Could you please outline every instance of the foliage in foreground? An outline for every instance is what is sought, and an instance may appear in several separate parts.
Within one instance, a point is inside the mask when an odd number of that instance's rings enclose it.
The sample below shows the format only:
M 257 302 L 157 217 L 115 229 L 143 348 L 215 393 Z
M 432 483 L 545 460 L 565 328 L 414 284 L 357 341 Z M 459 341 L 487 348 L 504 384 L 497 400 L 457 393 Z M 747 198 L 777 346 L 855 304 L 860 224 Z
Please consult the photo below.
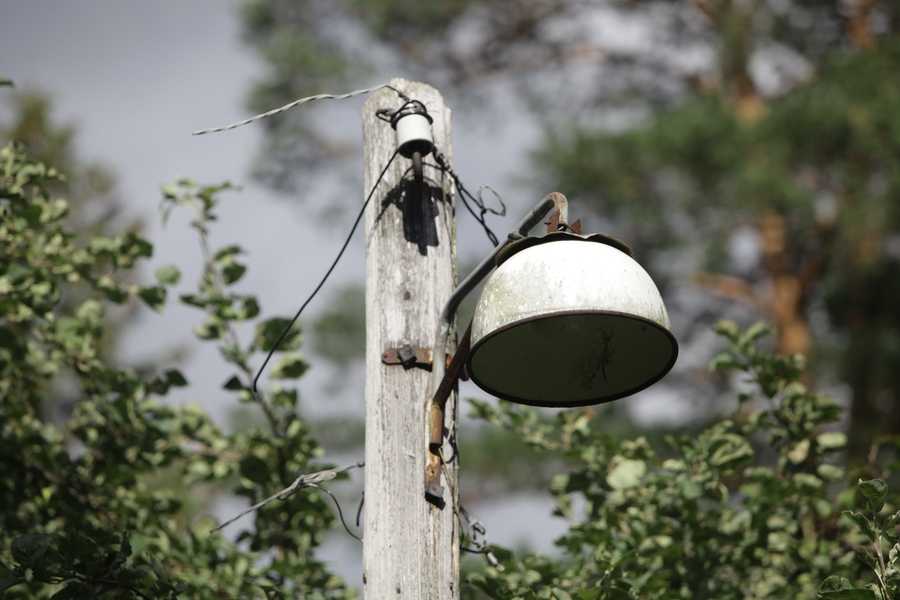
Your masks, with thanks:
M 0 462 L 0 590 L 6 598 L 342 598 L 356 595 L 314 558 L 313 550 L 334 519 L 320 497 L 303 491 L 255 512 L 254 526 L 239 533 L 240 547 L 211 531 L 213 518 L 197 521 L 178 488 L 233 485 L 236 493 L 256 502 L 286 488 L 320 451 L 296 413 L 297 391 L 275 387 L 269 395 L 251 393 L 249 358 L 271 349 L 286 320 L 259 321 L 251 343 L 241 344 L 233 323 L 257 319 L 260 311 L 255 298 L 232 291 L 245 272 L 237 246 L 214 251 L 207 236 L 218 193 L 229 186 L 200 187 L 190 182 L 164 189 L 166 208 L 191 208 L 207 266 L 198 291 L 180 298 L 207 315 L 195 334 L 217 342 L 236 374 L 223 386 L 260 411 L 263 425 L 225 436 L 197 406 L 172 407 L 159 401 L 171 387 L 187 384 L 175 369 L 150 379 L 98 359 L 105 302 L 122 303 L 135 296 L 157 309 L 181 275 L 173 266 L 157 270 L 157 286 L 126 284 L 117 275 L 151 253 L 151 245 L 135 234 L 95 239 L 78 248 L 65 228 L 66 202 L 50 197 L 44 184 L 59 176 L 13 143 L 0 153 Z M 756 347 L 769 330 L 759 325 L 744 333 L 728 323 L 718 328 L 731 347 L 713 361 L 714 368 L 734 372 L 740 406 L 734 416 L 694 436 L 673 437 L 663 457 L 643 439 L 619 440 L 594 430 L 591 411 L 562 411 L 554 424 L 542 421 L 533 409 L 475 402 L 475 415 L 519 433 L 534 447 L 578 463 L 578 470 L 555 478 L 551 490 L 572 526 L 558 542 L 565 554 L 561 561 L 530 554 L 516 561 L 510 552 L 494 548 L 504 570 L 491 567 L 468 573 L 466 596 L 485 594 L 492 598 L 660 599 L 667 598 L 812 598 L 881 600 L 897 597 L 900 585 L 900 546 L 897 542 L 900 499 L 886 488 L 897 467 L 897 439 L 876 441 L 863 481 L 848 487 L 845 471 L 835 463 L 847 440 L 833 428 L 842 410 L 834 400 L 801 385 L 802 358 L 777 356 Z M 59 425 L 46 417 L 45 399 L 61 371 L 79 386 L 69 422 Z M 298 378 L 306 368 L 293 333 L 272 373 L 276 379 Z M 67 284 L 84 284 L 91 291 L 70 315 L 59 310 Z
M 873 445 L 871 472 L 877 469 L 879 450 L 893 454 L 894 463 L 876 473 L 878 478 L 847 487 L 844 469 L 834 463 L 846 443 L 846 435 L 829 427 L 838 420 L 842 410 L 836 400 L 801 385 L 802 358 L 775 355 L 757 348 L 757 342 L 772 331 L 761 324 L 743 332 L 731 323 L 721 323 L 717 331 L 729 341 L 729 350 L 713 360 L 712 367 L 738 374 L 739 406 L 734 416 L 696 435 L 668 437 L 669 449 L 662 457 L 642 438 L 621 441 L 591 428 L 591 411 L 563 412 L 554 423 L 543 422 L 534 410 L 504 403 L 498 408 L 475 401 L 476 416 L 521 433 L 532 445 L 579 462 L 578 470 L 556 477 L 550 489 L 559 504 L 557 513 L 573 523 L 558 543 L 566 555 L 562 562 L 531 554 L 516 561 L 510 552 L 494 548 L 505 570 L 490 568 L 468 575 L 468 582 L 492 598 L 662 599 L 691 598 L 810 598 L 886 600 L 900 597 L 900 547 L 897 536 L 900 519 L 900 496 L 889 493 L 885 482 L 900 465 L 895 455 L 898 440 L 882 440 Z
M 250 393 L 248 358 L 255 352 L 268 352 L 285 323 L 284 318 L 258 322 L 252 343 L 241 345 L 232 323 L 255 319 L 260 310 L 254 297 L 233 293 L 230 288 L 245 272 L 237 261 L 241 248 L 210 249 L 206 233 L 216 202 L 214 195 L 228 186 L 200 188 L 188 182 L 165 190 L 165 203 L 194 209 L 194 226 L 199 232 L 207 266 L 198 292 L 180 298 L 208 315 L 197 336 L 217 341 L 236 374 L 224 386 L 264 415 L 263 425 L 225 436 L 198 405 L 170 406 L 160 400 L 170 388 L 188 383 L 177 369 L 147 379 L 131 370 L 107 364 L 99 358 L 105 302 L 120 304 L 135 296 L 157 310 L 164 305 L 168 288 L 181 278 L 175 266 L 157 269 L 158 285 L 142 286 L 125 283 L 119 274 L 152 254 L 152 245 L 132 232 L 115 238 L 94 237 L 86 247 L 76 247 L 72 232 L 66 231 L 67 202 L 49 196 L 49 184 L 61 176 L 26 154 L 23 145 L 13 143 L 0 151 L 0 465 L 0 594 L 9 599 L 150 598 L 344 598 L 356 595 L 312 556 L 324 530 L 333 523 L 332 513 L 319 496 L 305 491 L 270 505 L 241 521 L 240 546 L 209 530 L 216 524 L 210 517 L 196 522 L 180 490 L 202 485 L 231 488 L 254 503 L 287 487 L 321 452 L 296 414 L 297 391 L 276 387 L 269 396 Z M 76 400 L 67 423 L 58 424 L 48 418 L 47 391 L 60 384 L 59 372 L 65 373 Z M 294 351 L 301 341 L 297 332 L 289 337 L 273 374 L 277 379 L 299 378 L 307 365 Z M 68 286 L 78 283 L 89 291 L 69 315 L 58 312 Z

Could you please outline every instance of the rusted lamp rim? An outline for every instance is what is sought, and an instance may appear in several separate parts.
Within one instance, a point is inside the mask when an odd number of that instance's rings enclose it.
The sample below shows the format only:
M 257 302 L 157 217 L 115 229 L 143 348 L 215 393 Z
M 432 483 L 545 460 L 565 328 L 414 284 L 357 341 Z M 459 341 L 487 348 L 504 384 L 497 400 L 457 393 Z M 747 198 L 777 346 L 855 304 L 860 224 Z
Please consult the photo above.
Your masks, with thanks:
M 495 265 L 499 266 L 516 253 L 531 247 L 543 244 L 561 241 L 579 241 L 601 243 L 617 249 L 634 258 L 633 252 L 630 246 L 623 241 L 603 233 L 597 233 L 581 235 L 565 231 L 558 231 L 539 236 L 528 236 L 510 243 L 503 247 L 498 253 L 495 260 Z

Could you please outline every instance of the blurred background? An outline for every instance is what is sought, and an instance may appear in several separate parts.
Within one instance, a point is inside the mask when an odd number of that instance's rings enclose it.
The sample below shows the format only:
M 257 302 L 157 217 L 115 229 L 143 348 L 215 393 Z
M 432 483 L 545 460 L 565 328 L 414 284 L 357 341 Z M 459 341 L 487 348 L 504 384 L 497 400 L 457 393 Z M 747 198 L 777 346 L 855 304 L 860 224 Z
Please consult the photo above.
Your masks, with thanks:
M 161 223 L 159 186 L 184 175 L 208 184 L 228 180 L 243 188 L 225 201 L 211 239 L 216 247 L 237 243 L 249 250 L 244 288 L 259 296 L 265 315 L 290 315 L 300 306 L 339 249 L 363 198 L 360 98 L 311 104 L 232 131 L 191 138 L 190 131 L 228 124 L 311 94 L 348 92 L 401 76 L 435 85 L 453 111 L 454 167 L 470 190 L 487 181 L 503 195 L 509 212 L 487 222 L 501 238 L 546 192 L 561 191 L 588 231 L 604 231 L 629 242 L 663 292 L 682 351 L 675 369 L 661 384 L 633 398 L 597 409 L 599 426 L 618 435 L 645 434 L 652 442 L 673 431 L 691 431 L 738 409 L 718 396 L 721 384 L 705 367 L 718 348 L 709 327 L 720 319 L 767 320 L 778 327 L 777 350 L 808 355 L 807 379 L 847 404 L 848 459 L 863 457 L 874 434 L 900 433 L 900 43 L 900 7 L 878 0 L 680 0 L 643 2 L 610 0 L 198 0 L 188 3 L 63 2 L 7 0 L 0 5 L 0 76 L 16 86 L 0 88 L 0 140 L 21 139 L 39 157 L 70 175 L 61 194 L 71 199 L 80 235 L 138 226 L 155 245 L 153 268 L 174 262 L 182 269 L 185 293 L 200 276 L 200 252 L 185 215 Z M 334 463 L 363 458 L 363 245 L 359 236 L 303 319 L 304 350 L 314 367 L 300 382 L 301 410 Z M 492 543 L 553 553 L 553 538 L 566 528 L 543 490 L 559 465 L 546 463 L 513 436 L 466 420 L 462 432 L 461 496 L 471 512 L 486 524 Z M 133 309 L 111 313 L 109 354 L 122 364 L 148 369 L 178 364 L 192 385 L 169 396 L 176 402 L 199 401 L 227 428 L 251 421 L 222 385 L 231 374 L 214 348 L 189 336 L 200 316 L 172 300 L 163 314 Z M 335 530 L 321 554 L 352 583 L 360 581 L 361 547 L 346 534 Z M 460 274 L 467 273 L 491 248 L 478 223 L 458 211 Z M 337 491 L 347 514 L 358 504 L 361 476 Z M 241 509 L 241 502 L 221 496 L 209 506 L 222 519 Z M 478 389 L 464 384 L 460 396 L 484 398 Z M 65 411 L 64 385 L 56 402 Z

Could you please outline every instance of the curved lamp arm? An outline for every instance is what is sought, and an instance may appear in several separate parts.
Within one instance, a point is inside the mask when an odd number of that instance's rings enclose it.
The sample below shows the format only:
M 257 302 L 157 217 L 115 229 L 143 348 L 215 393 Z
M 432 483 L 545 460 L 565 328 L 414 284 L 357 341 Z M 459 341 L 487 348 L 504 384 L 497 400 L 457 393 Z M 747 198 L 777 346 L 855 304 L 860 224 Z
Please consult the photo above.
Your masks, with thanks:
M 560 193 L 554 192 L 547 195 L 523 220 L 519 222 L 504 242 L 497 246 L 466 278 L 453 292 L 444 307 L 438 325 L 432 352 L 432 379 L 431 392 L 432 412 L 432 438 L 430 443 L 433 454 L 437 454 L 442 443 L 443 415 L 444 405 L 458 375 L 458 369 L 446 370 L 446 348 L 450 333 L 452 321 L 461 302 L 494 268 L 497 255 L 509 243 L 527 236 L 528 232 L 540 222 L 553 207 L 560 213 L 559 222 L 567 226 L 567 198 Z M 458 363 L 465 359 L 467 340 L 460 344 L 463 356 L 454 357 L 454 362 Z

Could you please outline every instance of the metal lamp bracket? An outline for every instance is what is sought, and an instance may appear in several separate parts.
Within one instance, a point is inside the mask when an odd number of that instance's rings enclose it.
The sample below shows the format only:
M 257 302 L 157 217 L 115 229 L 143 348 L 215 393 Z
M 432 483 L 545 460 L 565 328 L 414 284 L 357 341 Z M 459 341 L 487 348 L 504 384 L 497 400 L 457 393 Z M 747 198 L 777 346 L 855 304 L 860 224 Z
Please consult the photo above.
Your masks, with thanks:
M 580 235 L 582 234 L 580 219 L 569 225 L 561 215 L 561 211 L 558 209 L 553 212 L 548 221 L 544 223 L 547 227 L 547 233 L 554 233 L 560 231 L 566 231 Z
M 411 345 L 407 343 L 401 346 L 389 348 L 383 352 L 382 357 L 383 364 L 388 365 L 399 365 L 404 367 L 404 369 L 419 368 L 431 371 L 432 367 L 432 356 L 431 349 Z
M 432 371 L 432 352 L 431 348 L 414 346 L 407 343 L 401 346 L 389 348 L 382 353 L 382 363 L 386 365 L 398 365 L 404 367 L 404 369 L 419 368 L 428 371 Z M 452 360 L 452 356 L 447 356 L 445 361 L 448 368 Z M 463 372 L 462 378 L 464 381 L 468 379 Z

